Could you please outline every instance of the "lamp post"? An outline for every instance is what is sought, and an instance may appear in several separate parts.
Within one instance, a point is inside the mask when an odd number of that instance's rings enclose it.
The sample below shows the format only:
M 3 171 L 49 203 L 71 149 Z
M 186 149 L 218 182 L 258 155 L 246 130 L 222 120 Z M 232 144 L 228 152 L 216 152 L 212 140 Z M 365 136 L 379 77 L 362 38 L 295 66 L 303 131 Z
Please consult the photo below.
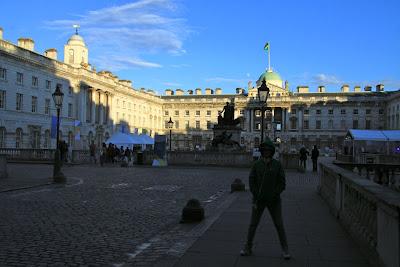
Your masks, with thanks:
M 57 83 L 55 92 L 52 95 L 55 106 L 57 110 L 57 124 L 56 131 L 57 129 L 56 138 L 56 147 L 54 164 L 53 175 L 53 179 L 55 183 L 65 182 L 65 178 L 61 171 L 61 165 L 60 152 L 59 137 L 60 115 L 60 111 L 62 106 L 63 98 L 64 95 L 61 90 L 62 85 Z
M 172 130 L 174 122 L 172 121 L 171 116 L 168 122 L 168 128 L 170 129 L 169 142 L 169 151 L 172 151 Z
M 261 142 L 259 143 L 263 143 L 264 137 L 264 119 L 265 113 L 267 106 L 267 101 L 269 94 L 270 89 L 267 87 L 266 82 L 267 81 L 263 80 L 261 85 L 262 86 L 258 87 L 258 99 L 261 105 Z

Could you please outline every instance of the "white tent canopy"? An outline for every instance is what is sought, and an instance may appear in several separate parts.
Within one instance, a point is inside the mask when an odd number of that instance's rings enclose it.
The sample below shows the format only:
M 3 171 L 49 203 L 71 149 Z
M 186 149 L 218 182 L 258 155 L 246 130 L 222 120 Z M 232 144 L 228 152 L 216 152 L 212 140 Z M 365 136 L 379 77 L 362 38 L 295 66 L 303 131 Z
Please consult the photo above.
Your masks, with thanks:
M 154 145 L 154 138 L 151 137 L 145 134 L 140 134 L 139 137 L 143 140 L 143 144 L 150 145 Z
M 353 140 L 360 141 L 400 141 L 400 130 L 364 130 L 350 129 L 345 136 Z
M 136 144 L 141 144 L 142 141 L 138 138 L 130 135 L 119 132 L 115 132 L 109 139 L 107 139 L 105 143 L 107 144 L 111 143 L 116 145 L 118 146 L 131 147 Z

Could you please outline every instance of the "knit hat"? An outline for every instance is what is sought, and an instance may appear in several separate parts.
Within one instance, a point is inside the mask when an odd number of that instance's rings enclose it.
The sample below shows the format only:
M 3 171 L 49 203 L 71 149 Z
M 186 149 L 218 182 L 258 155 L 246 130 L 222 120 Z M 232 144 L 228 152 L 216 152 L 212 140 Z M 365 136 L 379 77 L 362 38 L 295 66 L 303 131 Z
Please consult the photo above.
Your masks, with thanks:
M 268 150 L 272 151 L 272 156 L 275 152 L 275 147 L 272 141 L 268 138 L 266 138 L 266 140 L 261 143 L 259 148 L 261 152 L 263 150 Z

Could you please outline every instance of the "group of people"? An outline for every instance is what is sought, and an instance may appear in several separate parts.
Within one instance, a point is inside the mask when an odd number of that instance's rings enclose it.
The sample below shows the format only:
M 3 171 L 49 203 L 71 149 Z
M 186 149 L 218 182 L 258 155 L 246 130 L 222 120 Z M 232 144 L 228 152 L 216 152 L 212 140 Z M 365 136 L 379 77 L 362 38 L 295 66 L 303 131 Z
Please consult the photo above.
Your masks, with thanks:
M 300 150 L 299 152 L 300 166 L 304 168 L 304 170 L 306 170 L 306 166 L 307 158 L 310 154 L 308 150 L 303 146 Z M 313 164 L 313 171 L 316 172 L 318 163 L 319 151 L 316 145 L 315 144 L 311 152 L 311 157 Z
M 124 162 L 131 162 L 133 159 L 135 152 L 134 150 L 129 148 L 129 147 L 124 148 L 123 146 L 118 147 L 117 145 L 111 143 L 107 144 L 103 143 L 99 150 L 96 146 L 93 141 L 89 146 L 91 162 L 96 164 L 97 162 L 97 158 L 99 158 L 100 165 L 103 166 L 105 162 L 106 163 Z

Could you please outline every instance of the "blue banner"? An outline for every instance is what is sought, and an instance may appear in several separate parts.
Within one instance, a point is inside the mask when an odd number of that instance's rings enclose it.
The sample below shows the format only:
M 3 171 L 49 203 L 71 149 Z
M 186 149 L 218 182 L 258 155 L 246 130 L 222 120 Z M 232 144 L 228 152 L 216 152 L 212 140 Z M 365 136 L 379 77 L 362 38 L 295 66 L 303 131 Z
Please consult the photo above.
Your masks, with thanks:
M 57 131 L 57 116 L 54 116 L 53 114 L 51 121 L 51 137 L 52 139 L 56 139 Z M 61 118 L 60 121 L 61 123 Z

